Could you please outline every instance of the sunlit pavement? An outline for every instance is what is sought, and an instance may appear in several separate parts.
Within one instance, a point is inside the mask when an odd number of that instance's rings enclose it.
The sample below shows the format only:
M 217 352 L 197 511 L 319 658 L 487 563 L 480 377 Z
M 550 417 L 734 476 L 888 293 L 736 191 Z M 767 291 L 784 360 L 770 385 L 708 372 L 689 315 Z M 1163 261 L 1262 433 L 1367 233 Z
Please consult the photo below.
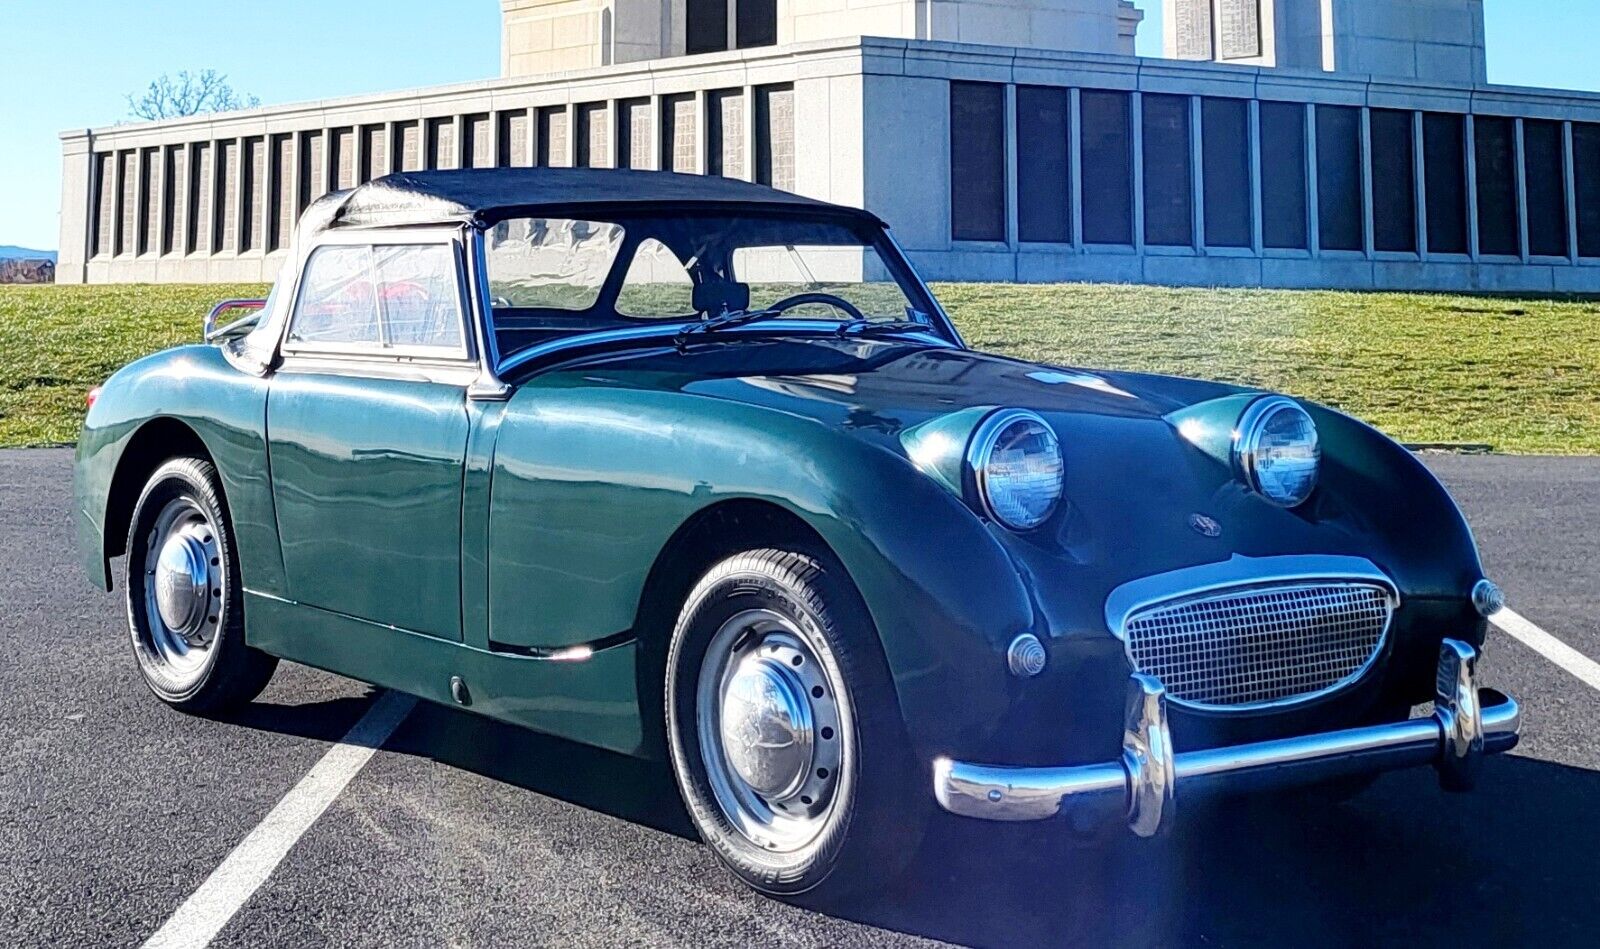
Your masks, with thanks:
M 670 777 L 662 768 L 421 704 L 221 930 L 216 945 L 881 945 L 927 938 L 978 944 L 1344 945 L 1373 941 L 1411 945 L 1589 943 L 1600 928 L 1600 750 L 1600 694 L 1498 630 L 1488 644 L 1485 680 L 1518 696 L 1526 710 L 1523 745 L 1511 756 L 1488 762 L 1476 795 L 1444 796 L 1427 770 L 1389 775 L 1351 802 L 1330 809 L 1257 800 L 1207 812 L 1179 805 L 1178 832 L 1154 844 L 1121 838 L 1095 851 L 1072 846 L 1053 828 L 942 821 L 922 847 L 916 872 L 871 904 L 799 908 L 759 898 L 736 885 L 691 837 Z M 136 678 L 117 599 L 90 590 L 77 568 L 71 533 L 69 451 L 0 451 L 0 944 L 140 944 L 160 927 L 371 704 L 371 690 L 348 680 L 287 664 L 257 705 L 226 723 L 188 718 L 162 708 Z M 1519 613 L 1589 656 L 1600 658 L 1600 459 L 1428 457 L 1472 518 L 1487 566 Z

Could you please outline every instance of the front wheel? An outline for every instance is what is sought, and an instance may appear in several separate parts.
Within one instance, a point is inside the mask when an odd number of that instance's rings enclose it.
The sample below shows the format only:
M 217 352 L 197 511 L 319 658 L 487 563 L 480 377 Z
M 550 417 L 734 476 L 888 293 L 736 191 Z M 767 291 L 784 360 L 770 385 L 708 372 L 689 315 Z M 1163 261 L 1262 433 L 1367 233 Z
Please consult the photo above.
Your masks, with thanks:
M 769 895 L 794 896 L 823 887 L 842 895 L 884 886 L 913 855 L 927 820 L 928 788 L 919 788 L 887 666 L 867 611 L 842 569 L 832 558 L 775 550 L 753 550 L 716 564 L 693 589 L 679 615 L 668 658 L 666 684 L 667 727 L 674 772 L 692 821 L 723 863 L 748 885 Z
M 124 591 L 134 654 L 144 682 L 167 704 L 192 713 L 215 713 L 250 701 L 267 685 L 278 660 L 248 646 L 244 640 L 242 585 L 234 551 L 232 531 L 214 465 L 199 458 L 175 458 L 153 472 L 134 509 L 126 551 Z

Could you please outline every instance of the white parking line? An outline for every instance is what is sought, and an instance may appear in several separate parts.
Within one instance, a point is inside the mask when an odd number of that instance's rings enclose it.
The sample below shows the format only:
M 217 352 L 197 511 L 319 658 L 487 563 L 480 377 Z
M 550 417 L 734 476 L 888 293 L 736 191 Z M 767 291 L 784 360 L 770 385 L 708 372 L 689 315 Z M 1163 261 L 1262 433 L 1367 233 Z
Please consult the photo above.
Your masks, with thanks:
M 296 842 L 336 798 L 417 704 L 415 698 L 397 693 L 385 692 L 228 856 L 145 944 L 146 949 L 198 949 L 208 945 L 268 877 Z
M 1511 636 L 1538 652 L 1556 665 L 1573 675 L 1593 689 L 1600 690 L 1600 664 L 1550 634 L 1509 608 L 1503 608 L 1490 617 L 1490 622 Z

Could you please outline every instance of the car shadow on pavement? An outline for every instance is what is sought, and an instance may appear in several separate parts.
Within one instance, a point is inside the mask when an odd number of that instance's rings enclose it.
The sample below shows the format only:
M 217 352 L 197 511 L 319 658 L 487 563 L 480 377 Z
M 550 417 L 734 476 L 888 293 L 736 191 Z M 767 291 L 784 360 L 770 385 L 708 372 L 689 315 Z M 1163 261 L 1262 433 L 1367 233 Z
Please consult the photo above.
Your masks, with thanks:
M 370 706 L 376 691 L 368 690 L 362 695 L 353 695 L 299 704 L 285 704 L 257 701 L 231 711 L 226 716 L 227 723 L 263 731 L 322 741 L 336 742 Z
M 458 710 L 423 702 L 384 746 L 386 750 L 420 756 L 686 839 L 698 839 L 681 804 L 671 772 L 665 763 L 644 760 L 583 745 Z
M 980 946 L 1061 945 L 1516 945 L 1586 941 L 1600 927 L 1600 823 L 1592 816 L 1600 794 L 1600 773 L 1514 755 L 1487 761 L 1476 793 L 1445 795 L 1428 768 L 1392 774 L 1344 805 L 1314 805 L 1286 798 L 1255 798 L 1186 809 L 1179 800 L 1174 832 L 1151 842 L 1114 832 L 1096 846 L 1078 842 L 1059 824 L 991 824 L 939 815 L 908 872 L 879 895 L 827 905 L 803 899 L 805 907 L 847 920 L 950 942 Z M 570 742 L 424 702 L 384 748 L 426 758 L 682 838 L 695 839 L 668 767 Z M 323 712 L 312 710 L 284 720 L 281 707 L 252 727 L 311 721 Z
M 1108 945 L 1424 946 L 1586 944 L 1600 928 L 1600 827 L 1592 817 L 1600 789 L 1600 772 L 1514 756 L 1487 762 L 1477 793 L 1446 796 L 1426 768 L 1387 776 L 1365 793 L 1342 805 L 1314 805 L 1277 798 L 1247 799 L 1177 812 L 1178 830 L 1155 842 L 1120 837 L 1096 848 L 1074 847 L 1048 826 L 997 828 L 954 821 L 923 848 L 915 871 L 888 898 L 850 917 L 872 924 L 973 945 Z

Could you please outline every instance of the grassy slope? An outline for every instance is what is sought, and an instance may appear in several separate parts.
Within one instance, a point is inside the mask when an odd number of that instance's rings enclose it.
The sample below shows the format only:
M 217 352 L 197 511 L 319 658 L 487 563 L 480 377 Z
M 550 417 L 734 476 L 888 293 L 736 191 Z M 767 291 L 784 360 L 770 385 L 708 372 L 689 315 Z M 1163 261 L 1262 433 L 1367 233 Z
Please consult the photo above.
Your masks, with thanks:
M 1055 363 L 1137 369 L 1225 379 L 1289 392 L 1340 407 L 1407 441 L 1474 442 L 1513 452 L 1600 453 L 1600 303 L 1398 294 L 1200 290 L 1088 285 L 1037 286 L 947 285 L 937 289 L 971 344 L 978 348 Z M 85 392 L 123 364 L 153 350 L 196 338 L 202 316 L 211 303 L 232 296 L 260 296 L 260 286 L 116 286 L 108 287 L 0 287 L 0 445 L 66 442 L 75 439 Z

